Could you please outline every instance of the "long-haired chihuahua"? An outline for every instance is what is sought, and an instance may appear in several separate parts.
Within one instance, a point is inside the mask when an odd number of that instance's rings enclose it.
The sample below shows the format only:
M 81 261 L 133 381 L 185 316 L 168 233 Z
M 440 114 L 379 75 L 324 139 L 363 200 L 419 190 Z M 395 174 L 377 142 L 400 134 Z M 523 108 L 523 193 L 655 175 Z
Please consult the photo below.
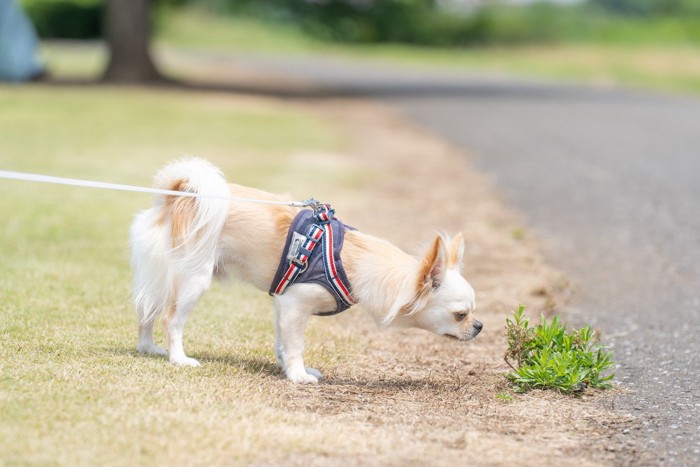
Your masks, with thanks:
M 438 234 L 422 257 L 417 258 L 407 254 L 387 241 L 343 225 L 327 205 L 317 205 L 313 210 L 285 205 L 286 198 L 251 188 L 227 183 L 219 170 L 205 160 L 194 158 L 171 163 L 156 174 L 155 188 L 196 193 L 202 197 L 156 195 L 153 206 L 137 215 L 130 229 L 131 261 L 134 276 L 133 295 L 138 317 L 138 350 L 143 353 L 168 355 L 173 364 L 199 367 L 199 362 L 185 354 L 182 341 L 183 329 L 188 316 L 215 278 L 235 276 L 273 295 L 275 317 L 275 355 L 287 378 L 295 382 L 316 383 L 321 376 L 317 370 L 305 367 L 303 357 L 305 327 L 309 316 L 335 313 L 357 303 L 381 326 L 417 327 L 448 337 L 464 341 L 474 338 L 482 330 L 482 323 L 474 318 L 475 296 L 473 289 L 460 273 L 464 246 L 461 233 L 451 239 Z M 157 346 L 153 339 L 153 322 L 161 312 L 167 333 L 167 351 Z M 242 198 L 273 202 L 269 204 L 245 202 Z

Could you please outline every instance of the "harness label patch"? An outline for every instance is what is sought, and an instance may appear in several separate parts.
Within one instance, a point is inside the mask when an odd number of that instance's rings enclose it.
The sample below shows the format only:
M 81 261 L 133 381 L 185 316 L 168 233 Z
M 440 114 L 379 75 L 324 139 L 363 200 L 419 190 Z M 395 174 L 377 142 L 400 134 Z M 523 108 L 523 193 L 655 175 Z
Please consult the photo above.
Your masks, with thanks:
M 293 232 L 293 235 L 290 244 L 289 250 L 287 256 L 287 260 L 289 261 L 297 257 L 300 248 L 303 244 L 307 237 L 297 232 Z

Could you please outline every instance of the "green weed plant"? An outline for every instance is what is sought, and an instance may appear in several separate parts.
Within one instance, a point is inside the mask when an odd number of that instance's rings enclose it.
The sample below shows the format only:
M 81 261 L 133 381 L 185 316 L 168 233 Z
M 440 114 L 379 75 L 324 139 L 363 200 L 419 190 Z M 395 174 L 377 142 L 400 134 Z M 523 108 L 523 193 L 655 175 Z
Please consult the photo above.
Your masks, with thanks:
M 549 323 L 542 314 L 539 324 L 531 327 L 529 318 L 525 313 L 525 307 L 521 304 L 511 319 L 506 319 L 506 335 L 508 343 L 505 359 L 512 370 L 507 376 L 514 386 L 515 392 L 526 392 L 532 389 L 550 389 L 569 394 L 580 394 L 588 387 L 603 389 L 610 388 L 614 374 L 605 374 L 614 364 L 611 353 L 604 351 L 604 347 L 599 345 L 594 331 L 588 326 L 568 332 L 565 324 L 556 315 Z

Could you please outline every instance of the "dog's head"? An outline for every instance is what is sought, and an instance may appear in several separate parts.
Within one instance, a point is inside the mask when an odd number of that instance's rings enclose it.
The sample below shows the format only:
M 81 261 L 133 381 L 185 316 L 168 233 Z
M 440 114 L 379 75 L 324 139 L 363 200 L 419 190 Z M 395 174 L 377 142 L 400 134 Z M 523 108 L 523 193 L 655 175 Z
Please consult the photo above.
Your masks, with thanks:
M 475 308 L 475 294 L 473 289 L 460 273 L 464 248 L 463 236 L 459 234 L 450 242 L 446 237 L 438 236 L 427 251 L 421 262 L 415 287 L 415 293 L 412 299 L 402 307 L 397 317 L 403 325 L 421 328 L 443 336 L 465 341 L 477 336 L 484 325 L 472 315 Z

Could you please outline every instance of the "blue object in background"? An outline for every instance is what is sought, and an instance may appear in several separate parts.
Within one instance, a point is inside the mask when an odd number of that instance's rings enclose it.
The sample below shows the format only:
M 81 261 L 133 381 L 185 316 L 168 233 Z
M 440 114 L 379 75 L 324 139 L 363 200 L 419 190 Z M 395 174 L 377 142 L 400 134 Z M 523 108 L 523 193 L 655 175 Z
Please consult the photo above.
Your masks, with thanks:
M 19 5 L 15 0 L 0 0 L 0 81 L 25 81 L 42 74 L 44 70 L 38 58 L 38 37 L 33 25 Z

